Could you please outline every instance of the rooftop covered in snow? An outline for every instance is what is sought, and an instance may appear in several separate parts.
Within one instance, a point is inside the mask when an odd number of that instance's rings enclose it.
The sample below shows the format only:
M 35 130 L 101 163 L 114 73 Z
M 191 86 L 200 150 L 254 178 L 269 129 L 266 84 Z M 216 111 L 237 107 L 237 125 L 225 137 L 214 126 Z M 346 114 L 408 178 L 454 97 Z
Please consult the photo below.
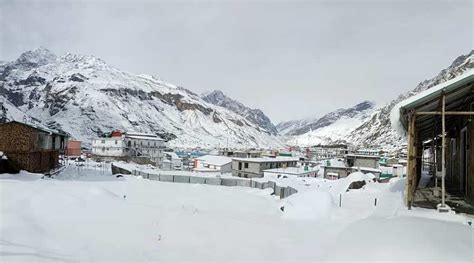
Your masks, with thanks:
M 220 166 L 228 164 L 232 162 L 232 159 L 228 157 L 224 156 L 212 155 L 206 155 L 196 158 L 198 160 L 209 164 L 216 165 Z
M 256 162 L 260 163 L 265 162 L 294 162 L 299 161 L 299 158 L 289 157 L 274 157 L 276 158 L 268 157 L 263 157 L 261 158 L 232 158 L 232 160 L 240 161 L 245 162 L 252 162 L 256 163 Z

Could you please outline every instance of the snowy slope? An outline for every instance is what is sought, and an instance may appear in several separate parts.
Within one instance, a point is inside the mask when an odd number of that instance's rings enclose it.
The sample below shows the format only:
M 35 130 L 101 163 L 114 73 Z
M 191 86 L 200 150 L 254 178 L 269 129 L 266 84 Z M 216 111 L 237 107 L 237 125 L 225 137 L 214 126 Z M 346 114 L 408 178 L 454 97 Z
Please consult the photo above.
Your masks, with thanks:
M 170 140 L 170 146 L 193 147 L 211 147 L 224 146 L 268 148 L 281 146 L 279 138 L 262 129 L 257 125 L 248 121 L 242 116 L 224 108 L 206 102 L 193 92 L 166 82 L 152 76 L 131 74 L 118 70 L 97 57 L 71 54 L 58 57 L 43 47 L 23 54 L 16 60 L 0 66 L 0 101 L 8 101 L 9 119 L 18 119 L 19 115 L 12 112 L 22 112 L 41 121 L 50 127 L 60 129 L 83 141 L 87 144 L 90 139 L 113 129 L 154 133 Z
M 437 75 L 431 79 L 419 83 L 416 88 L 409 92 L 401 95 L 383 107 L 377 108 L 372 104 L 372 107 L 362 107 L 362 111 L 351 110 L 349 115 L 339 110 L 328 114 L 322 118 L 285 122 L 277 125 L 280 134 L 290 136 L 287 141 L 287 144 L 305 146 L 323 144 L 346 143 L 363 147 L 379 147 L 387 149 L 398 148 L 406 143 L 406 137 L 395 130 L 391 122 L 391 113 L 395 105 L 404 100 L 421 92 L 458 76 L 473 68 L 474 68 L 474 50 L 469 53 L 461 56 L 454 60 L 452 64 Z
M 367 119 L 370 118 L 375 108 L 375 104 L 373 102 L 365 101 L 350 108 L 344 109 L 339 109 L 333 112 L 329 113 L 318 119 L 312 120 L 310 119 L 297 121 L 290 124 L 286 123 L 279 124 L 280 134 L 289 135 L 291 136 L 287 144 L 293 145 L 308 146 L 312 145 L 336 143 L 347 139 L 347 135 L 351 132 Z
M 469 262 L 473 261 L 473 227 L 467 224 L 473 219 L 466 216 L 417 208 L 408 211 L 403 204 L 404 179 L 395 178 L 388 183 L 376 183 L 355 173 L 343 180 L 326 180 L 318 178 L 285 178 L 286 183 L 301 185 L 301 191 L 283 200 L 271 195 L 273 188 L 262 189 L 153 181 L 134 176 L 114 177 L 107 171 L 70 165 L 54 179 L 40 179 L 40 175 L 30 174 L 23 172 L 19 175 L 0 175 L 0 191 L 3 197 L 0 207 L 0 262 L 208 262 Z M 351 180 L 362 180 L 368 182 L 362 189 L 346 191 Z M 375 197 L 378 201 L 374 207 Z
M 423 91 L 461 75 L 474 67 L 474 51 L 471 51 L 470 53 L 460 56 L 454 60 L 452 64 L 437 75 L 431 79 L 419 83 L 416 88 L 409 92 L 401 95 L 397 98 L 378 110 L 371 118 L 363 123 L 349 135 L 350 141 L 351 142 L 358 145 L 379 145 L 383 148 L 388 148 L 397 147 L 406 143 L 406 138 L 403 134 L 401 135 L 392 126 L 391 117 L 391 112 L 398 103 Z
M 226 108 L 244 117 L 249 121 L 257 125 L 261 128 L 269 132 L 273 135 L 277 135 L 278 132 L 276 128 L 269 118 L 259 109 L 254 109 L 250 108 L 239 102 L 227 96 L 221 91 L 215 90 L 216 91 L 209 92 L 202 94 L 202 99 L 207 102 L 212 104 Z

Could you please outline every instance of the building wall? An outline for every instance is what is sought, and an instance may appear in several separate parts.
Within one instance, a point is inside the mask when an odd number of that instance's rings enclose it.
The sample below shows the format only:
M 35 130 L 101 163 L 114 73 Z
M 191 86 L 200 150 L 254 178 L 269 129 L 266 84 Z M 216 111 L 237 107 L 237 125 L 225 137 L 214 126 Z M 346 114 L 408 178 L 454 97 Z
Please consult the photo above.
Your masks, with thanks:
M 377 159 L 365 158 L 358 158 L 356 157 L 354 162 L 354 166 L 357 167 L 363 167 L 378 168 L 379 166 L 378 160 Z
M 30 127 L 16 123 L 7 123 L 0 126 L 0 151 L 6 152 L 26 152 L 32 150 L 36 147 L 33 145 L 36 134 L 34 129 Z
M 80 156 L 81 154 L 81 141 L 72 140 L 68 140 L 67 143 L 67 149 L 66 154 L 69 156 Z
M 331 167 L 324 167 L 324 178 L 329 178 L 328 173 L 337 173 L 339 175 L 339 179 L 347 177 L 349 173 L 348 171 L 349 170 L 345 168 Z
M 53 137 L 49 133 L 43 132 L 28 126 L 20 123 L 13 122 L 0 125 L 0 149 L 8 158 L 9 163 L 16 169 L 21 170 L 25 170 L 30 172 L 39 173 L 47 172 L 56 167 L 59 163 L 59 151 L 61 136 L 55 136 L 58 143 L 55 150 L 52 149 L 52 143 Z
M 237 160 L 232 160 L 232 175 L 234 176 L 250 178 L 259 177 L 263 177 L 263 170 L 278 168 L 294 167 L 298 163 L 295 161 L 283 161 L 261 162 L 248 162 Z M 239 163 L 243 164 L 239 171 Z M 246 169 L 245 164 L 249 164 Z
M 112 137 L 110 138 L 104 138 L 94 139 L 92 143 L 92 154 L 99 156 L 100 156 L 123 157 L 127 155 L 126 151 L 125 150 L 125 145 L 124 141 L 122 137 Z

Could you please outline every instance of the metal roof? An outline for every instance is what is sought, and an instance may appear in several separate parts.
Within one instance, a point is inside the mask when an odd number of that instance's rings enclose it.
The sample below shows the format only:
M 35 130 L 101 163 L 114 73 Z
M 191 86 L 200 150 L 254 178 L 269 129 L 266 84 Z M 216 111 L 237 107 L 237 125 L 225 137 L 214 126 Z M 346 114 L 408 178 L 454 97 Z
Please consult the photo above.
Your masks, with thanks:
M 470 70 L 462 75 L 424 91 L 402 102 L 400 108 L 400 121 L 406 130 L 408 126 L 408 121 L 410 113 L 419 112 L 426 112 L 441 111 L 441 99 L 443 94 L 445 94 L 445 111 L 455 111 L 461 107 L 474 101 L 474 70 Z M 436 135 L 440 133 L 435 130 L 435 128 L 441 125 L 441 115 L 417 115 L 416 120 L 416 124 L 419 134 L 421 140 L 425 140 L 433 137 L 433 132 Z M 449 125 L 457 116 L 446 116 L 446 121 Z

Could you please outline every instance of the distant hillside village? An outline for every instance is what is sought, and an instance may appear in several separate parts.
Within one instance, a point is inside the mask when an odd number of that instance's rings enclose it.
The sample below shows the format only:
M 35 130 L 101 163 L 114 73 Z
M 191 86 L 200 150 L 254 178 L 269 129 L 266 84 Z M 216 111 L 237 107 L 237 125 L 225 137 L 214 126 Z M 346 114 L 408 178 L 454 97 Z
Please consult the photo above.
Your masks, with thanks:
M 138 174 L 128 164 L 141 165 L 164 174 L 168 172 L 190 176 L 226 176 L 252 180 L 259 178 L 320 177 L 325 180 L 336 180 L 344 178 L 355 172 L 374 175 L 377 182 L 387 182 L 393 177 L 407 177 L 405 195 L 406 207 L 418 206 L 448 211 L 453 207 L 458 211 L 473 211 L 474 189 L 474 155 L 468 145 L 474 145 L 474 122 L 472 122 L 474 99 L 474 73 L 471 71 L 423 92 L 400 103 L 398 120 L 401 131 L 408 135 L 408 144 L 390 151 L 370 147 L 360 148 L 350 145 L 317 145 L 309 147 L 288 146 L 281 149 L 236 149 L 226 148 L 204 149 L 200 148 L 184 149 L 171 149 L 163 138 L 155 134 L 148 134 L 131 131 L 114 130 L 104 136 L 95 138 L 90 142 L 82 142 L 69 137 L 66 133 L 30 123 L 12 121 L 0 124 L 0 173 L 17 173 L 21 170 L 54 176 L 55 171 L 67 165 L 68 161 L 83 162 L 90 160 L 100 163 L 110 163 L 114 173 Z

